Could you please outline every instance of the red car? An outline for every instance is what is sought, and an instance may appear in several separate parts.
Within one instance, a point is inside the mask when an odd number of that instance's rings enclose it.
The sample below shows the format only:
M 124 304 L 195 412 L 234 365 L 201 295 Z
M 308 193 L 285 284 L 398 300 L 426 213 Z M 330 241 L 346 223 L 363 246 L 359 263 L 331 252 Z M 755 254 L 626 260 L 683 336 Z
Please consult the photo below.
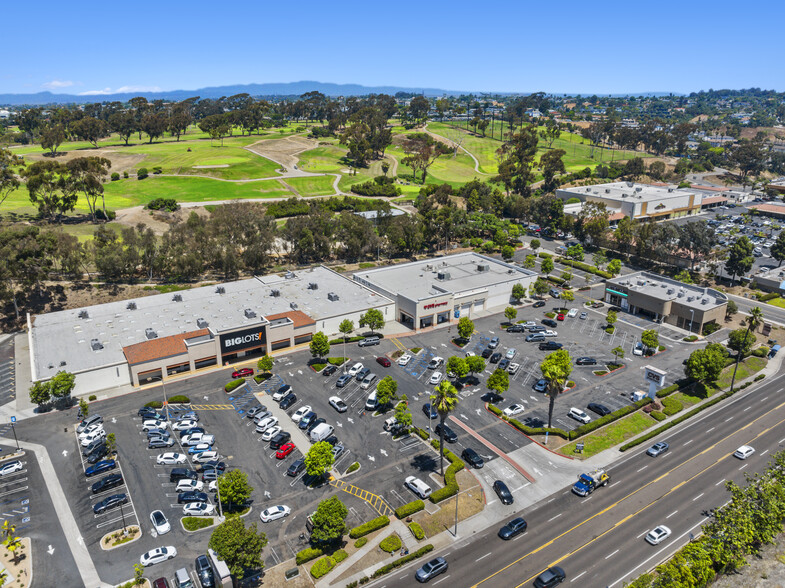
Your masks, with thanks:
M 391 362 L 388 358 L 384 357 L 377 357 L 376 359 L 377 363 L 378 363 L 384 367 L 387 368 L 391 366 Z
M 295 450 L 295 444 L 290 442 L 291 443 L 287 443 L 280 447 L 276 454 L 277 459 L 283 459 Z
M 565 315 L 560 313 L 559 315 L 558 313 L 557 320 L 560 321 L 564 321 L 565 319 Z
M 251 376 L 255 373 L 254 372 L 252 368 L 242 368 L 232 373 L 232 377 L 234 378 L 247 377 Z

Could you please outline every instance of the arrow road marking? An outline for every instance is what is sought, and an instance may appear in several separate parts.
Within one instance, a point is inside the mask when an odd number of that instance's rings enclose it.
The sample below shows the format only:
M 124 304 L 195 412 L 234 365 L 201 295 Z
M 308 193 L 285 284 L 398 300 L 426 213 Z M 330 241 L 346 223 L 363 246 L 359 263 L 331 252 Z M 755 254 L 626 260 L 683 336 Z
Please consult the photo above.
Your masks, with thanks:
M 380 453 L 386 457 L 387 455 L 388 457 L 388 454 L 384 449 L 380 449 Z
M 68 452 L 69 451 L 65 450 L 64 449 L 62 453 L 64 457 L 67 457 L 68 453 Z
M 343 426 L 341 422 L 336 422 L 336 424 L 337 426 L 342 428 L 342 426 Z
M 370 461 L 375 462 L 375 457 L 374 457 L 370 455 L 367 456 Z
M 47 552 L 52 556 L 55 550 L 51 544 L 48 546 Z
M 352 418 L 348 417 L 347 416 L 347 420 L 351 423 L 353 424 L 354 422 Z

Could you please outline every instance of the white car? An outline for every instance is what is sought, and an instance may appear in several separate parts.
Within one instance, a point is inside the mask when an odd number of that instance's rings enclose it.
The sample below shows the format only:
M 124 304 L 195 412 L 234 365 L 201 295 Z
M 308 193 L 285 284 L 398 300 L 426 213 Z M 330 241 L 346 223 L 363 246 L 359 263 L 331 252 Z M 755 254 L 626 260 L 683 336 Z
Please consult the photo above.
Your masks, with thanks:
M 204 486 L 204 482 L 197 480 L 183 479 L 179 480 L 175 489 L 177 493 L 191 491 L 202 491 Z
M 103 430 L 103 423 L 94 423 L 86 428 L 80 433 L 79 433 L 78 437 L 80 441 L 90 434 L 94 432 L 99 430 Z
M 521 364 L 517 363 L 511 363 L 507 368 L 507 372 L 511 375 L 515 375 L 519 369 Z
M 436 385 L 437 385 L 441 382 L 445 375 L 441 372 L 434 372 L 431 376 L 429 380 L 429 384 Z
M 160 547 L 149 551 L 140 557 L 140 561 L 141 565 L 146 567 L 172 559 L 177 556 L 177 549 L 173 546 L 167 546 L 165 547 Z
M 23 466 L 22 462 L 18 460 L 15 460 L 10 462 L 6 463 L 0 467 L 0 476 L 4 476 L 22 470 Z
M 508 417 L 513 417 L 523 413 L 525 410 L 525 406 L 521 404 L 513 404 L 508 407 L 504 409 L 503 414 Z
M 284 385 L 274 392 L 272 396 L 273 401 L 279 402 L 292 391 L 292 387 L 288 385 Z
M 208 491 L 212 493 L 216 493 L 217 491 L 217 482 L 218 481 L 214 480 L 208 484 Z
M 427 366 L 428 369 L 436 369 L 440 367 L 444 362 L 444 358 L 437 356 L 436 356 L 432 358 Z
M 154 529 L 158 535 L 162 535 L 168 533 L 171 529 L 170 524 L 161 510 L 154 510 L 150 515 L 150 519 Z
M 215 507 L 211 504 L 200 502 L 191 502 L 193 503 L 188 503 L 183 506 L 183 514 L 187 516 L 197 516 L 212 515 L 215 511 Z
M 512 360 L 516 355 L 517 352 L 515 348 L 509 348 L 506 353 L 505 355 L 506 359 Z
M 568 416 L 584 424 L 589 423 L 591 419 L 587 413 L 580 409 L 573 407 L 568 411 Z
M 167 452 L 162 454 L 158 455 L 157 460 L 157 464 L 162 465 L 178 465 L 186 463 L 186 455 L 174 452 Z
M 261 521 L 265 523 L 269 522 L 285 517 L 289 515 L 291 511 L 290 507 L 283 505 L 278 505 L 269 508 L 263 511 L 260 515 Z
M 644 355 L 643 354 L 644 348 L 642 343 L 638 342 L 633 349 L 633 355 L 640 356 Z
M 142 430 L 146 432 L 154 428 L 163 429 L 167 428 L 168 421 L 152 419 L 143 421 Z
M 399 366 L 406 366 L 411 361 L 412 357 L 412 355 L 405 353 L 398 358 L 397 362 Z
M 214 444 L 215 440 L 214 435 L 210 435 L 203 433 L 193 433 L 193 434 L 184 436 L 181 440 L 181 444 L 185 447 L 189 447 L 197 445 L 204 443 L 210 445 Z
M 558 336 L 558 332 L 554 330 L 547 330 L 541 333 L 546 337 L 556 337 Z
M 329 403 L 337 412 L 342 413 L 347 411 L 348 407 L 344 401 L 340 397 L 336 396 L 329 397 Z
M 578 309 L 576 308 L 571 308 L 567 314 L 567 317 L 572 318 L 574 318 L 578 313 Z
M 217 451 L 213 450 L 206 450 L 198 453 L 194 456 L 193 461 L 197 463 L 202 463 L 213 460 L 218 459 L 219 455 Z
M 188 429 L 194 427 L 198 426 L 198 421 L 191 419 L 184 419 L 174 423 L 171 428 L 175 431 L 183 431 Z
M 278 421 L 277 417 L 269 416 L 259 422 L 256 426 L 255 432 L 260 433 L 264 433 L 268 429 L 277 425 L 279 421 Z
M 476 354 L 472 351 L 467 351 L 465 355 L 465 357 L 474 357 Z
M 84 437 L 81 441 L 81 445 L 85 447 L 89 445 L 94 441 L 98 439 L 106 438 L 106 433 L 104 429 L 99 429 L 90 433 Z
M 660 525 L 651 531 L 646 535 L 645 540 L 652 545 L 657 545 L 659 544 L 670 536 L 672 532 L 669 528 L 663 525 Z
M 265 430 L 264 434 L 262 435 L 261 440 L 266 442 L 272 440 L 277 434 L 281 432 L 282 428 L 281 426 L 275 425 Z
M 744 460 L 748 457 L 752 455 L 755 451 L 753 447 L 745 445 L 738 448 L 736 452 L 733 454 L 736 458 Z
M 298 424 L 302 417 L 312 410 L 312 407 L 309 405 L 305 405 L 298 409 L 291 417 L 294 422 Z
M 363 364 L 358 362 L 353 365 L 347 372 L 350 376 L 354 377 L 355 376 L 364 368 Z

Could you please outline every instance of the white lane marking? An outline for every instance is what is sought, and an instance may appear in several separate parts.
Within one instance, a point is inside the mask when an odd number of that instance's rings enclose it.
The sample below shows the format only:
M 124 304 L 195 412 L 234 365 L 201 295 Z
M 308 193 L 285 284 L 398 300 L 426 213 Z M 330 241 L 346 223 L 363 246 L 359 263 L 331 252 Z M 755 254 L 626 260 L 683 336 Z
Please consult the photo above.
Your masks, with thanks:
M 645 531 L 643 532 L 636 537 L 636 539 L 639 539 L 646 534 L 647 534 L 648 531 Z
M 475 561 L 479 561 L 493 554 L 490 552 L 476 559 Z
M 761 457 L 762 456 L 769 452 L 769 449 L 766 450 L 761 453 Z
M 607 556 L 605 557 L 605 561 L 606 560 L 618 553 L 620 550 L 618 549 L 616 550 Z
M 714 485 L 717 486 L 725 482 L 727 480 L 723 479 L 721 480 Z
M 751 406 L 749 406 L 742 411 L 745 412 L 751 408 Z
M 698 495 L 691 500 L 693 501 L 698 500 L 700 498 L 705 494 L 703 493 L 702 493 Z
M 644 470 L 649 466 L 647 465 L 645 466 L 644 466 L 637 470 L 637 472 L 640 472 Z
M 587 572 L 585 571 L 582 572 L 573 578 L 572 577 L 571 582 L 575 581 L 576 580 L 582 576 Z
M 684 443 L 684 447 L 685 446 L 693 442 L 693 439 L 690 439 L 690 440 Z
M 548 522 L 550 522 L 560 517 L 563 513 L 560 513 L 548 520 Z
M 707 433 L 707 434 L 714 430 L 717 427 L 713 427 L 711 428 L 705 432 Z
M 678 513 L 678 510 L 674 511 L 665 518 L 668 519 L 672 517 L 673 516 Z
M 747 467 L 748 464 L 745 463 L 744 465 L 739 468 L 739 472 L 740 471 Z

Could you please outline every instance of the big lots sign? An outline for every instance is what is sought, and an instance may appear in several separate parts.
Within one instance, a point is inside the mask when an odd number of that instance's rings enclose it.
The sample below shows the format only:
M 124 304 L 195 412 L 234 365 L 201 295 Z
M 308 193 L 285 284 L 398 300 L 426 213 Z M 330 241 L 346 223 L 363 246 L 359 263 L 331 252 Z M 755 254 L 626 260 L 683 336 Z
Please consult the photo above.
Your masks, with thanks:
M 258 326 L 253 328 L 227 334 L 220 336 L 221 349 L 222 353 L 242 350 L 248 348 L 255 347 L 261 344 L 265 343 L 266 338 L 264 328 Z
M 428 310 L 448 305 L 448 304 L 447 300 L 443 302 L 433 303 L 427 304 L 423 306 L 423 310 Z

